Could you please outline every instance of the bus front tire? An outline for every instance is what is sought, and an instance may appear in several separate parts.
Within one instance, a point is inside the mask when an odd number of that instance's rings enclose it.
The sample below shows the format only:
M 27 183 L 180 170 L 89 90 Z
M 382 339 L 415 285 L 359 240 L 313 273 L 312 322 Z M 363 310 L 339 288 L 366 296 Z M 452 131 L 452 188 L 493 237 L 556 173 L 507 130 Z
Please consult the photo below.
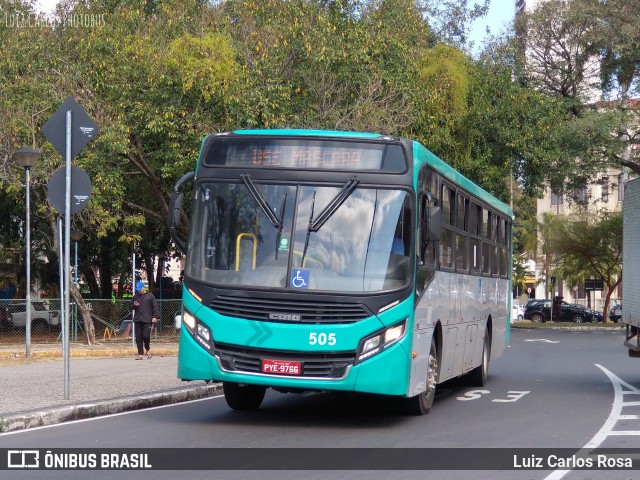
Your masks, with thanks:
M 414 415 L 426 415 L 430 410 L 434 401 L 438 376 L 438 354 L 436 340 L 432 338 L 429 356 L 429 367 L 427 372 L 426 385 L 427 387 L 425 391 L 415 396 L 404 399 L 405 403 L 405 410 L 407 414 Z
M 239 410 L 243 411 L 250 410 L 255 410 L 259 408 L 264 398 L 266 391 L 266 387 L 251 385 L 245 385 L 229 382 L 223 382 L 223 389 L 226 401 L 229 407 L 235 410 Z

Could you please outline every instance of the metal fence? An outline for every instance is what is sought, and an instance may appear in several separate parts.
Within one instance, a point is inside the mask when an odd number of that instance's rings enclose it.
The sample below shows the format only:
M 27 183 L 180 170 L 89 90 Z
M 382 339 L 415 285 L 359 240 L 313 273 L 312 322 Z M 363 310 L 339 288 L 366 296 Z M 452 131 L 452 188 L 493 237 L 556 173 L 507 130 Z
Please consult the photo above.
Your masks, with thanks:
M 91 313 L 97 340 L 115 340 L 128 337 L 131 330 L 126 328 L 131 321 L 130 299 L 121 300 L 105 299 L 86 299 L 85 301 Z M 62 341 L 61 328 L 62 318 L 59 299 L 31 301 L 31 334 L 33 343 L 53 343 Z M 0 304 L 0 343 L 23 343 L 26 336 L 26 302 L 22 300 L 2 300 Z M 177 341 L 179 331 L 176 327 L 175 318 L 181 311 L 181 300 L 176 299 L 158 300 L 160 311 L 160 318 L 153 330 L 153 338 L 165 341 Z M 72 302 L 70 310 L 70 341 L 83 341 L 85 335 L 83 322 L 76 305 Z

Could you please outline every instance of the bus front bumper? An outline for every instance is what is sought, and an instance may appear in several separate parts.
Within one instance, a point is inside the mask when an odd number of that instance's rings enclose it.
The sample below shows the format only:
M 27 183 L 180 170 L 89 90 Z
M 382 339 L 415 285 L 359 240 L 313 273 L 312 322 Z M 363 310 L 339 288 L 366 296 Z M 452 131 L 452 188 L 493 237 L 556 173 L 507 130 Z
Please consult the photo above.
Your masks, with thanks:
M 390 395 L 407 395 L 411 363 L 403 342 L 396 343 L 380 353 L 356 365 L 352 363 L 345 368 L 343 374 L 337 378 L 321 378 L 312 376 L 290 375 L 279 375 L 251 372 L 229 371 L 224 360 L 208 351 L 183 329 L 180 340 L 177 377 L 186 380 L 209 380 L 257 385 L 287 389 L 351 391 L 357 392 Z

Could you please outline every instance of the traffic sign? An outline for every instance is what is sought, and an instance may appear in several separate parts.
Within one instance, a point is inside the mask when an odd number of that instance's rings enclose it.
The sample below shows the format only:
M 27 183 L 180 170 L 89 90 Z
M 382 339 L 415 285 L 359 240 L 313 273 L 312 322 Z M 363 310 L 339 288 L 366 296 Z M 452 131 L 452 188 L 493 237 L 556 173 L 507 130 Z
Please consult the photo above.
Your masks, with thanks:
M 92 187 L 89 177 L 84 170 L 71 165 L 71 208 L 70 212 L 72 215 L 83 210 L 90 200 Z M 61 167 L 54 172 L 48 183 L 48 199 L 52 206 L 59 212 L 64 214 L 65 209 L 66 172 L 65 167 Z
M 62 222 L 59 218 L 60 242 L 59 256 L 60 260 L 60 281 L 61 303 L 64 313 L 61 324 L 64 365 L 64 399 L 69 400 L 69 362 L 70 292 L 71 288 L 70 279 L 70 253 L 71 215 L 80 211 L 85 207 L 89 200 L 91 192 L 91 183 L 85 172 L 72 166 L 72 161 L 90 140 L 98 134 L 98 127 L 82 108 L 72 97 L 68 97 L 42 128 L 42 132 L 55 148 L 65 159 L 65 167 L 55 171 L 49 181 L 48 196 L 51 203 L 58 211 L 64 215 L 64 234 L 62 230 Z M 64 259 L 64 269 L 61 267 Z M 64 249 L 62 240 L 64 237 Z
M 70 95 L 42 127 L 42 132 L 58 152 L 64 157 L 66 156 L 66 115 L 67 111 L 71 111 L 72 116 L 71 137 L 71 159 L 75 158 L 89 141 L 97 135 L 99 131 L 97 125 L 88 115 L 80 105 Z
M 602 291 L 604 288 L 604 283 L 602 279 L 586 279 L 585 282 L 585 290 L 596 291 Z

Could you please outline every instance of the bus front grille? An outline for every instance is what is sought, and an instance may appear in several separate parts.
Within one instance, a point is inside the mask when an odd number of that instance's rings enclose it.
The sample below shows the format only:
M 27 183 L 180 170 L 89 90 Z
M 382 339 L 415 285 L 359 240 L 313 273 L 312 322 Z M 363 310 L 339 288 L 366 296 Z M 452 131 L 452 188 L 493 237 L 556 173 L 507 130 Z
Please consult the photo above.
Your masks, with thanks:
M 270 299 L 251 297 L 239 297 L 223 295 L 219 295 L 209 304 L 210 308 L 219 313 L 226 316 L 256 320 L 278 322 L 317 323 L 352 323 L 366 318 L 372 315 L 363 305 L 352 303 L 330 303 L 270 298 Z
M 227 371 L 242 373 L 262 374 L 262 363 L 264 359 L 300 362 L 301 368 L 301 377 L 328 378 L 343 378 L 349 366 L 353 365 L 355 358 L 355 352 L 317 353 L 305 353 L 285 351 L 254 349 L 215 343 L 214 355 L 218 358 L 222 368 Z

